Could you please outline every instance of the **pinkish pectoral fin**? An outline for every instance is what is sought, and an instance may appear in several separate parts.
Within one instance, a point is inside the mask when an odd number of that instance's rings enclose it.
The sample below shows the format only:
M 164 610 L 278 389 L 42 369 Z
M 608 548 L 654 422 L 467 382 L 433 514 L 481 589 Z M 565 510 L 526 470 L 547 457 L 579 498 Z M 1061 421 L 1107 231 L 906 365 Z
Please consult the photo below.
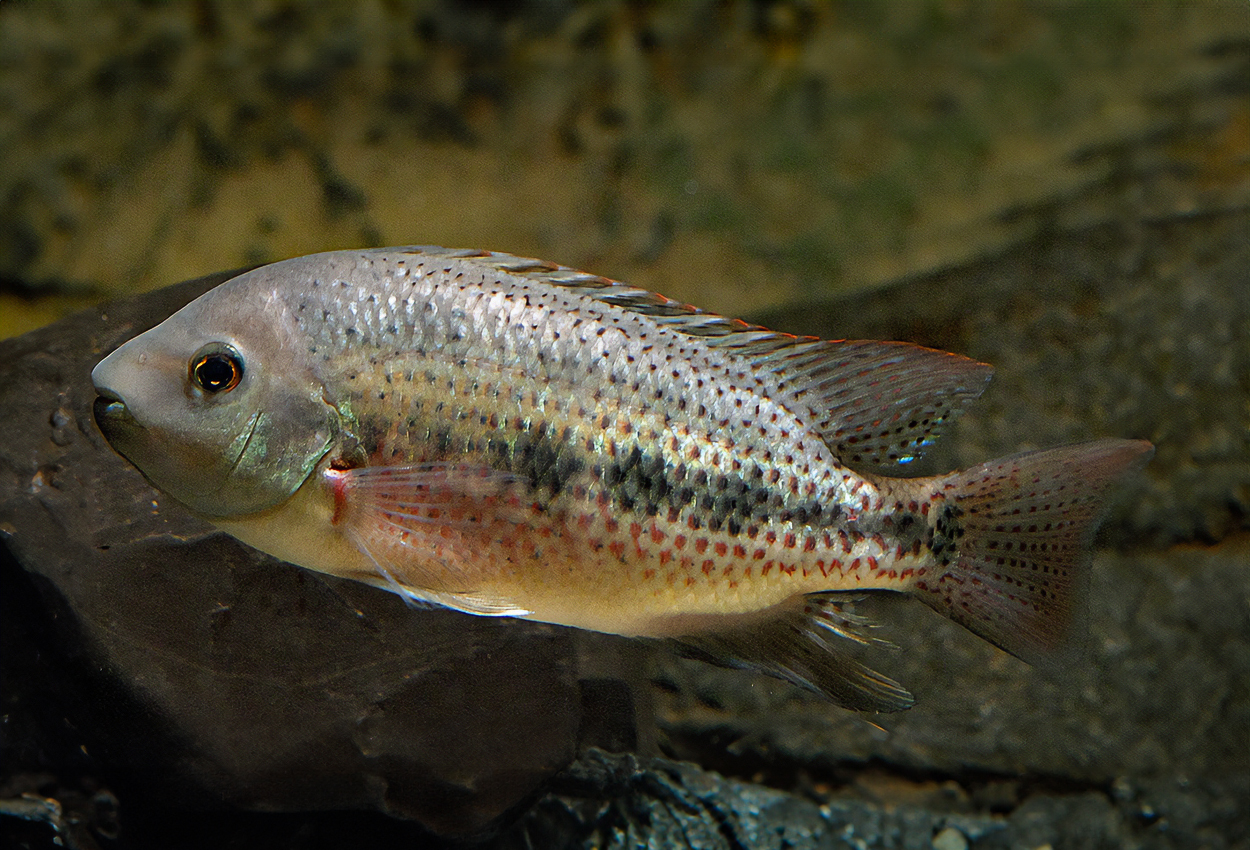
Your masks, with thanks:
M 483 616 L 524 616 L 531 612 L 507 598 L 477 590 L 491 564 L 487 555 L 526 532 L 529 516 L 521 495 L 525 483 L 515 475 L 483 466 L 445 462 L 434 462 L 398 467 L 368 467 L 330 471 L 338 507 L 334 521 L 375 566 L 379 579 L 376 583 L 413 602 L 425 602 Z
M 716 618 L 708 622 L 706 630 L 672 639 L 695 657 L 722 666 L 755 670 L 794 684 L 845 707 L 858 711 L 892 712 L 913 706 L 915 698 L 900 684 L 859 662 L 851 652 L 855 645 L 891 645 L 869 633 L 873 625 L 853 612 L 854 595 L 842 593 L 824 593 L 792 598 L 769 609 L 749 615 Z
M 1110 439 L 1001 458 L 955 474 L 949 479 L 945 502 L 939 503 L 933 545 L 939 568 L 937 579 L 919 582 L 916 591 L 929 605 L 995 645 L 1025 660 L 1038 660 L 1063 645 L 1073 615 L 1075 600 L 1088 572 L 1090 538 L 1111 487 L 1127 473 L 1143 465 L 1154 452 L 1149 442 Z

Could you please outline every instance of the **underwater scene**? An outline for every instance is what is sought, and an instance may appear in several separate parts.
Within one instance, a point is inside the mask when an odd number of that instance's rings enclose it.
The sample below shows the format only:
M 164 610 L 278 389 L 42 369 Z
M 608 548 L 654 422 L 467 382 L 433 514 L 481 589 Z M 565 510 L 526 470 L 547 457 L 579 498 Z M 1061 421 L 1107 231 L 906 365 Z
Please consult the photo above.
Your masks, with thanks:
M 0 694 L 0 848 L 319 850 L 414 847 L 945 850 L 1250 847 L 1250 13 L 1239 2 L 990 2 L 986 0 L 469 1 L 0 0 Z

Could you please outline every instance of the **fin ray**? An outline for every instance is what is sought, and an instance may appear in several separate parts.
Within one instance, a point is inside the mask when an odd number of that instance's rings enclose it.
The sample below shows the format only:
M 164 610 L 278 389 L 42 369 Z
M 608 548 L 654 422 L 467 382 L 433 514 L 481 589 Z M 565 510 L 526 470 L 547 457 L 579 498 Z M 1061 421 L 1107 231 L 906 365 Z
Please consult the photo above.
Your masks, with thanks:
M 1088 544 L 1109 490 L 1124 474 L 1145 463 L 1154 451 L 1149 442 L 1108 439 L 1043 451 L 1022 453 L 983 464 L 953 475 L 947 483 L 947 497 L 938 509 L 932 548 L 943 570 L 935 581 L 918 583 L 919 594 L 930 606 L 1003 649 L 1027 661 L 1043 657 L 1063 644 L 1072 616 L 1077 589 L 1084 581 L 1090 557 Z
M 890 712 L 907 709 L 915 700 L 900 684 L 856 660 L 848 650 L 854 644 L 887 644 L 863 631 L 870 624 L 853 613 L 853 597 L 843 594 L 823 593 L 810 596 L 798 596 L 762 612 L 730 618 L 717 627 L 673 639 L 696 658 L 723 666 L 756 670 L 794 684 L 845 707 L 859 711 Z
M 382 586 L 412 602 L 430 603 L 482 616 L 525 616 L 532 612 L 510 600 L 465 589 L 448 589 L 447 584 L 460 575 L 468 582 L 474 558 L 480 555 L 482 538 L 488 538 L 505 528 L 525 524 L 524 509 L 511 498 L 522 479 L 512 474 L 487 467 L 447 462 L 431 462 L 398 467 L 363 467 L 331 473 L 337 477 L 344 504 L 343 515 L 336 519 L 350 540 L 374 566 Z

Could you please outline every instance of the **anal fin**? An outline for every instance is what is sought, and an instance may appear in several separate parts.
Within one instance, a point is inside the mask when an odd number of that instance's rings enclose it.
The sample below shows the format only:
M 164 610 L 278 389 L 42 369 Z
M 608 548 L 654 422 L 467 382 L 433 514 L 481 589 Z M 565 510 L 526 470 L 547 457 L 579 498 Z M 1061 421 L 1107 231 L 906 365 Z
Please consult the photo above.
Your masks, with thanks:
M 858 661 L 849 651 L 854 644 L 888 644 L 868 633 L 871 624 L 853 612 L 853 596 L 831 593 L 797 597 L 761 612 L 717 619 L 713 628 L 673 639 L 693 657 L 726 667 L 752 669 L 794 684 L 845 707 L 858 711 L 893 712 L 912 707 L 915 698 L 900 684 Z

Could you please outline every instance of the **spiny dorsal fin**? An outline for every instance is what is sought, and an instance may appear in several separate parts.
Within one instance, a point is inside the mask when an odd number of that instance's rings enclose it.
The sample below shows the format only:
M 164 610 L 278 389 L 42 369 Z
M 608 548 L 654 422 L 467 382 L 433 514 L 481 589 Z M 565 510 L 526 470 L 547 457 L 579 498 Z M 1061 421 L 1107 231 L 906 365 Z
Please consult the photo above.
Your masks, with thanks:
M 919 458 L 937 437 L 939 429 L 982 392 L 992 374 L 992 367 L 964 357 L 900 342 L 830 340 L 781 333 L 706 311 L 637 287 L 548 262 L 489 252 L 409 249 L 448 258 L 479 260 L 497 270 L 565 288 L 610 306 L 646 316 L 660 326 L 701 339 L 705 345 L 742 357 L 753 372 L 774 375 L 776 390 L 795 405 L 795 413 L 806 413 L 818 434 L 841 461 L 861 469 L 890 472 Z

